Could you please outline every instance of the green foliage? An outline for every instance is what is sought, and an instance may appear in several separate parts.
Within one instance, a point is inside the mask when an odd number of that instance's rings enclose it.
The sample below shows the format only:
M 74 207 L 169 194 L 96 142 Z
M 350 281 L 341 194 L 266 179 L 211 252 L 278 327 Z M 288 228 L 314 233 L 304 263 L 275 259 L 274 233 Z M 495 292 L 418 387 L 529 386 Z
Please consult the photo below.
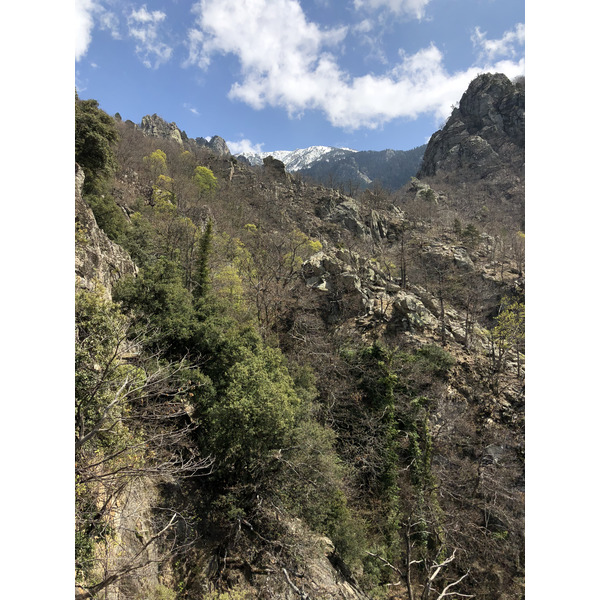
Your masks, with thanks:
M 76 331 L 75 370 L 76 424 L 78 430 L 78 437 L 82 438 L 86 432 L 92 430 L 103 414 L 106 408 L 114 399 L 117 392 L 121 387 L 124 376 L 129 367 L 118 363 L 115 359 L 125 342 L 128 326 L 128 319 L 121 312 L 118 306 L 106 300 L 102 294 L 102 289 L 92 292 L 77 289 L 75 301 L 75 321 Z M 120 405 L 116 405 L 113 410 L 114 415 L 124 408 Z M 97 439 L 104 440 L 105 436 L 100 432 Z M 114 430 L 112 439 L 116 439 Z
M 215 590 L 211 591 L 205 596 L 206 600 L 248 600 L 252 597 L 251 592 L 243 589 L 238 586 L 234 586 L 234 587 L 223 592 Z
M 174 179 L 163 174 L 159 174 L 154 185 L 152 187 L 152 198 L 154 203 L 168 202 L 174 205 L 176 202 L 176 196 L 173 190 Z
M 208 195 L 214 192 L 217 187 L 217 180 L 213 173 L 209 168 L 201 166 L 197 166 L 194 171 L 193 180 L 200 195 Z
M 433 189 L 432 188 L 428 188 L 425 190 L 420 191 L 420 195 L 425 201 L 430 202 L 434 202 L 436 199 L 436 195 Z
M 103 471 L 118 473 L 122 470 L 134 469 L 141 459 L 135 448 L 139 443 L 139 435 L 130 429 L 127 417 L 130 411 L 130 399 L 134 398 L 147 382 L 144 370 L 123 361 L 130 322 L 117 305 L 104 298 L 102 288 L 95 291 L 76 290 L 75 307 L 76 344 L 75 349 L 75 451 L 76 464 L 75 543 L 77 577 L 88 582 L 93 571 L 96 546 L 107 541 L 111 534 L 109 523 L 102 518 L 98 499 L 100 492 L 98 483 Z M 110 484 L 104 479 L 101 489 L 107 496 Z
M 517 299 L 511 299 L 504 297 L 501 301 L 501 306 L 499 314 L 496 318 L 496 324 L 491 333 L 492 337 L 495 341 L 497 346 L 504 350 L 522 343 L 525 335 L 525 303 Z
M 148 593 L 147 593 L 142 596 L 138 596 L 135 600 L 176 600 L 177 596 L 177 593 L 171 589 L 159 583 L 157 586 Z
M 470 248 L 475 248 L 480 243 L 481 235 L 478 230 L 473 224 L 468 224 L 461 233 L 461 237 L 466 245 Z
M 507 358 L 510 353 L 514 353 L 517 359 L 518 371 L 520 376 L 521 354 L 524 350 L 525 338 L 525 305 L 522 300 L 503 297 L 501 301 L 499 315 L 495 318 L 496 324 L 488 334 L 491 346 L 492 370 L 494 375 L 492 379 L 492 385 L 496 390 L 499 383 L 498 376 L 505 370 Z
M 199 246 L 196 254 L 194 274 L 193 278 L 195 286 L 193 291 L 195 299 L 201 299 L 207 294 L 209 282 L 209 262 L 212 240 L 212 221 L 209 220 L 204 231 L 201 236 L 199 242 Z
M 130 226 L 125 235 L 122 244 L 129 253 L 136 264 L 140 267 L 146 267 L 156 259 L 158 251 L 156 231 L 151 222 L 146 215 L 139 211 L 131 214 Z
M 170 354 L 184 355 L 191 344 L 197 329 L 197 322 L 193 304 L 193 297 L 183 284 L 183 275 L 180 265 L 165 258 L 159 258 L 156 262 L 140 270 L 137 277 L 130 276 L 120 280 L 114 290 L 114 299 L 121 303 L 125 309 L 133 312 L 137 329 L 144 331 L 147 344 L 155 348 L 162 348 Z M 153 324 L 148 332 L 146 322 Z
M 109 238 L 117 243 L 122 243 L 127 234 L 129 224 L 123 212 L 117 205 L 114 199 L 111 195 L 105 194 L 100 195 L 90 194 L 85 197 L 86 202 L 88 203 L 93 212 L 98 225 L 107 235 Z
M 451 354 L 435 344 L 429 344 L 420 347 L 413 356 L 423 367 L 426 370 L 436 377 L 444 377 L 455 364 L 455 359 Z
M 114 146 L 118 139 L 118 133 L 113 118 L 99 108 L 98 102 L 92 99 L 80 101 L 76 93 L 75 106 L 75 160 L 83 167 L 85 174 L 84 192 L 88 193 L 95 189 L 98 180 L 108 177 L 113 173 L 117 165 L 114 153 Z
M 255 466 L 270 452 L 287 444 L 296 418 L 300 402 L 295 392 L 293 382 L 285 366 L 283 357 L 278 350 L 261 346 L 257 350 L 243 349 L 239 358 L 227 371 L 226 384 L 222 386 L 218 400 L 200 408 L 209 425 L 209 437 L 211 450 L 221 461 L 221 466 L 234 471 Z
M 459 218 L 455 218 L 453 222 L 453 230 L 455 234 L 459 237 L 462 235 L 462 223 Z
M 322 250 L 322 244 L 317 240 L 313 240 L 301 231 L 296 230 L 291 233 L 289 245 L 291 249 L 284 256 L 285 265 L 293 270 L 299 269 L 303 262 L 316 253 Z
M 75 559 L 76 581 L 81 582 L 86 580 L 91 574 L 94 564 L 94 542 L 86 532 L 81 530 L 76 530 L 75 535 Z
M 143 158 L 143 162 L 147 170 L 148 170 L 153 181 L 156 181 L 160 175 L 167 175 L 167 157 L 165 152 L 159 149 L 157 149 L 148 156 Z

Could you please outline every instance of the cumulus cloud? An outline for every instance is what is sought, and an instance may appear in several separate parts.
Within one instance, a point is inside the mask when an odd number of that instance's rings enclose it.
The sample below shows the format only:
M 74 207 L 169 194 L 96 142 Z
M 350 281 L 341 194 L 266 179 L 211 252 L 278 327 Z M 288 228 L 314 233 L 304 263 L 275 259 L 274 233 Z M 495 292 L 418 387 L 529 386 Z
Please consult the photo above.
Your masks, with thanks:
M 75 0 L 75 55 L 76 61 L 81 60 L 86 54 L 92 39 L 92 31 L 97 24 L 101 30 L 109 30 L 113 38 L 120 39 L 119 28 L 119 20 L 116 14 L 108 10 L 97 0 Z
M 474 45 L 480 52 L 481 57 L 488 60 L 496 60 L 502 57 L 506 57 L 513 58 L 517 56 L 525 42 L 525 28 L 523 23 L 518 23 L 513 30 L 506 31 L 500 39 L 490 40 L 487 39 L 487 32 L 482 32 L 478 26 L 471 38 Z
M 322 110 L 331 124 L 350 130 L 361 128 L 374 128 L 399 117 L 414 118 L 427 112 L 441 118 L 448 116 L 452 104 L 458 100 L 472 79 L 483 70 L 500 71 L 499 67 L 490 61 L 463 71 L 450 74 L 444 69 L 442 52 L 433 44 L 410 55 L 400 50 L 397 63 L 381 75 L 370 74 L 354 77 L 340 68 L 332 52 L 343 43 L 347 28 L 323 29 L 307 20 L 297 0 L 255 0 L 250 3 L 241 3 L 237 0 L 202 0 L 195 6 L 196 26 L 189 35 L 190 62 L 207 69 L 214 54 L 234 54 L 240 62 L 241 76 L 230 89 L 229 98 L 244 102 L 257 110 L 268 106 L 285 108 L 291 116 L 301 115 L 304 110 Z M 385 2 L 389 8 L 425 8 L 425 0 L 418 2 Z M 502 64 L 502 69 L 520 70 L 523 66 L 509 61 Z
M 159 25 L 166 19 L 166 14 L 161 11 L 149 11 L 144 4 L 142 7 L 136 10 L 132 10 L 127 19 L 129 31 L 129 35 L 136 40 L 136 53 L 146 68 L 156 68 L 170 59 L 172 52 L 172 48 L 159 39 Z
M 92 38 L 92 32 L 94 25 L 94 12 L 98 12 L 98 5 L 92 0 L 76 0 L 75 5 L 75 58 L 77 62 L 86 54 Z
M 363 10 L 376 11 L 383 10 L 397 16 L 401 16 L 419 19 L 425 18 L 425 9 L 431 0 L 354 0 L 354 7 L 358 10 Z
M 238 141 L 231 141 L 227 140 L 226 142 L 229 149 L 232 154 L 251 153 L 259 153 L 263 151 L 262 148 L 264 144 L 260 143 L 254 144 L 249 140 L 244 138 Z

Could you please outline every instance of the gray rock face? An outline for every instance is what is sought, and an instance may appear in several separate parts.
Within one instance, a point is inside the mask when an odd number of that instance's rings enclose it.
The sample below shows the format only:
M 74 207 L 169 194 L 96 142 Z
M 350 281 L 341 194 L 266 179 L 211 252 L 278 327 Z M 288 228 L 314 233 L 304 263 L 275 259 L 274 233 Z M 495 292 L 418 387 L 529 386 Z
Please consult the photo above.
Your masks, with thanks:
M 522 173 L 524 166 L 525 124 L 525 95 L 522 87 L 512 83 L 504 74 L 485 74 L 479 76 L 472 82 L 460 101 L 459 107 L 454 110 L 443 129 L 433 135 L 425 152 L 422 165 L 417 177 L 429 176 L 459 170 L 467 177 L 484 178 L 491 176 L 504 166 Z
M 268 156 L 263 159 L 263 165 L 268 172 L 277 179 L 281 179 L 285 180 L 287 179 L 285 167 L 284 163 L 280 160 L 275 158 L 272 156 Z
M 108 299 L 112 298 L 112 287 L 123 276 L 137 273 L 137 268 L 129 255 L 122 247 L 110 240 L 104 232 L 98 226 L 92 211 L 82 198 L 82 188 L 85 177 L 82 168 L 76 164 L 75 169 L 75 203 L 76 237 L 75 271 L 77 284 L 84 289 L 94 289 L 99 282 L 104 288 Z
M 356 325 L 368 328 L 382 323 L 393 331 L 405 331 L 435 340 L 441 326 L 441 313 L 438 300 L 420 286 L 412 285 L 407 289 L 403 289 L 398 281 L 383 272 L 376 261 L 367 259 L 350 250 L 341 249 L 334 252 L 320 251 L 304 262 L 302 269 L 303 278 L 307 286 L 322 293 L 330 299 L 328 304 L 342 307 L 343 319 L 355 319 Z M 464 329 L 465 315 L 446 305 L 444 320 L 447 339 L 462 344 L 467 344 L 467 336 Z M 458 268 L 473 268 L 473 263 L 463 248 L 441 247 L 435 250 L 443 260 L 448 262 L 460 260 L 465 263 Z M 470 347 L 483 347 L 485 340 L 484 332 L 476 326 L 469 338 Z M 330 317 L 334 321 L 341 316 L 333 312 Z
M 190 139 L 189 142 L 194 145 L 201 147 L 207 148 L 219 156 L 230 156 L 230 152 L 228 147 L 224 139 L 219 136 L 212 136 L 210 141 L 202 137 L 198 137 L 194 139 Z
M 358 203 L 353 199 L 338 193 L 322 200 L 321 204 L 317 209 L 317 215 L 324 220 L 332 222 L 337 224 L 351 232 L 359 238 L 363 238 L 370 232 L 363 223 L 361 217 Z
M 157 114 L 144 116 L 139 127 L 142 132 L 146 135 L 157 138 L 170 139 L 181 145 L 189 145 L 201 147 L 206 147 L 219 156 L 230 156 L 230 151 L 224 139 L 219 136 L 212 136 L 209 141 L 202 137 L 195 138 L 188 138 L 187 134 L 181 131 L 174 122 L 168 123 Z
M 219 136 L 212 136 L 208 143 L 208 147 L 216 154 L 220 156 L 230 156 L 230 151 L 224 139 Z
M 153 116 L 147 115 L 142 118 L 140 128 L 144 134 L 152 137 L 169 139 L 173 140 L 179 144 L 183 144 L 182 136 L 180 131 L 174 122 L 168 123 L 156 114 L 151 115 Z

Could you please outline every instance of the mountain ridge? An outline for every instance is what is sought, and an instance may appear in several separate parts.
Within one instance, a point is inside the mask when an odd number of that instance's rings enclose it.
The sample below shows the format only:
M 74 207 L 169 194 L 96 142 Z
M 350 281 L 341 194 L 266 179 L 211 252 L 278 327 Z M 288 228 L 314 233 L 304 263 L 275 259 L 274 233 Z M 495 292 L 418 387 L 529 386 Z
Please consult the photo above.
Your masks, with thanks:
M 432 598 L 434 580 L 463 596 L 491 600 L 521 600 L 524 586 L 524 260 L 520 197 L 503 183 L 519 177 L 518 162 L 485 164 L 486 178 L 458 163 L 389 193 L 381 186 L 349 194 L 286 171 L 280 159 L 266 157 L 257 168 L 176 134 L 172 126 L 149 135 L 118 121 L 117 171 L 84 187 L 83 173 L 95 174 L 85 151 L 78 152 L 77 223 L 77 477 L 76 545 L 78 594 L 82 600 L 106 591 L 106 596 L 191 599 L 328 597 L 334 600 Z M 504 101 L 476 103 L 481 122 L 452 139 L 453 129 L 436 136 L 451 157 L 465 157 Z M 353 152 L 354 167 L 368 166 L 381 153 Z M 108 120 L 85 101 L 79 108 L 108 128 Z M 384 169 L 393 173 L 395 151 L 384 151 Z M 485 92 L 489 78 L 478 78 L 469 90 Z
M 283 150 L 252 152 L 244 152 L 234 155 L 237 158 L 243 157 L 251 166 L 259 166 L 263 164 L 263 159 L 270 156 L 283 162 L 288 172 L 293 172 L 307 168 L 314 162 L 322 158 L 329 153 L 337 151 L 349 152 L 353 153 L 358 151 L 348 148 L 341 148 L 330 146 L 315 145 L 304 148 L 299 148 L 291 151 Z

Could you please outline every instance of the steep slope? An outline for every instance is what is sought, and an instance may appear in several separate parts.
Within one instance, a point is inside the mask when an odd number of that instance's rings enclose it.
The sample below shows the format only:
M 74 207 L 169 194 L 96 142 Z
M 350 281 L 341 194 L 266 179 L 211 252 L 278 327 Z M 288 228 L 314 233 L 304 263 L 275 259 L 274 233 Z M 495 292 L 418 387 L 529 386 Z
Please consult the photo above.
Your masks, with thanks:
M 138 278 L 130 278 L 120 298 L 129 318 L 149 328 L 152 353 L 168 344 L 170 360 L 189 361 L 195 369 L 153 405 L 158 407 L 184 390 L 178 419 L 186 427 L 195 427 L 182 450 L 217 457 L 210 471 L 189 479 L 173 473 L 162 482 L 161 512 L 185 517 L 176 530 L 188 533 L 175 556 L 162 559 L 155 597 L 175 589 L 191 600 L 228 594 L 242 598 L 435 598 L 446 588 L 487 600 L 517 600 L 523 595 L 524 415 L 523 263 L 515 221 L 523 217 L 498 181 L 520 176 L 518 163 L 485 163 L 485 188 L 465 160 L 455 172 L 441 150 L 433 152 L 440 169 L 392 194 L 378 188 L 350 196 L 323 185 L 312 185 L 288 172 L 275 156 L 254 169 L 233 157 L 191 145 L 192 163 L 172 135 L 149 136 L 121 125 L 120 165 L 112 194 L 131 222 L 122 239 L 140 268 Z M 484 79 L 469 87 L 470 103 L 495 107 L 509 105 L 492 94 Z M 472 118 L 466 136 L 493 140 L 498 121 L 489 110 L 478 125 Z M 198 164 L 215 175 L 218 187 L 211 193 L 199 191 L 191 175 Z M 142 593 L 143 583 L 114 581 L 109 588 L 113 594 Z M 158 179 L 145 158 L 159 147 L 167 158 Z M 291 437 L 272 437 L 289 419 L 289 407 L 299 408 Z M 473 215 L 474 198 L 497 212 L 486 220 Z M 518 119 L 510 138 L 519 139 Z
M 82 190 L 85 177 L 82 168 L 75 164 L 75 209 L 76 239 L 75 270 L 77 285 L 85 289 L 93 289 L 98 283 L 103 286 L 107 297 L 111 297 L 112 287 L 121 277 L 137 274 L 137 268 L 129 255 L 123 248 L 111 241 L 103 230 L 99 228 L 92 211 L 82 198 Z
M 483 224 L 496 234 L 503 229 L 524 231 L 525 175 L 525 110 L 524 82 L 511 82 L 504 74 L 483 74 L 472 81 L 443 128 L 432 136 L 425 152 L 422 165 L 417 177 L 445 195 L 448 204 L 461 213 L 461 219 Z

